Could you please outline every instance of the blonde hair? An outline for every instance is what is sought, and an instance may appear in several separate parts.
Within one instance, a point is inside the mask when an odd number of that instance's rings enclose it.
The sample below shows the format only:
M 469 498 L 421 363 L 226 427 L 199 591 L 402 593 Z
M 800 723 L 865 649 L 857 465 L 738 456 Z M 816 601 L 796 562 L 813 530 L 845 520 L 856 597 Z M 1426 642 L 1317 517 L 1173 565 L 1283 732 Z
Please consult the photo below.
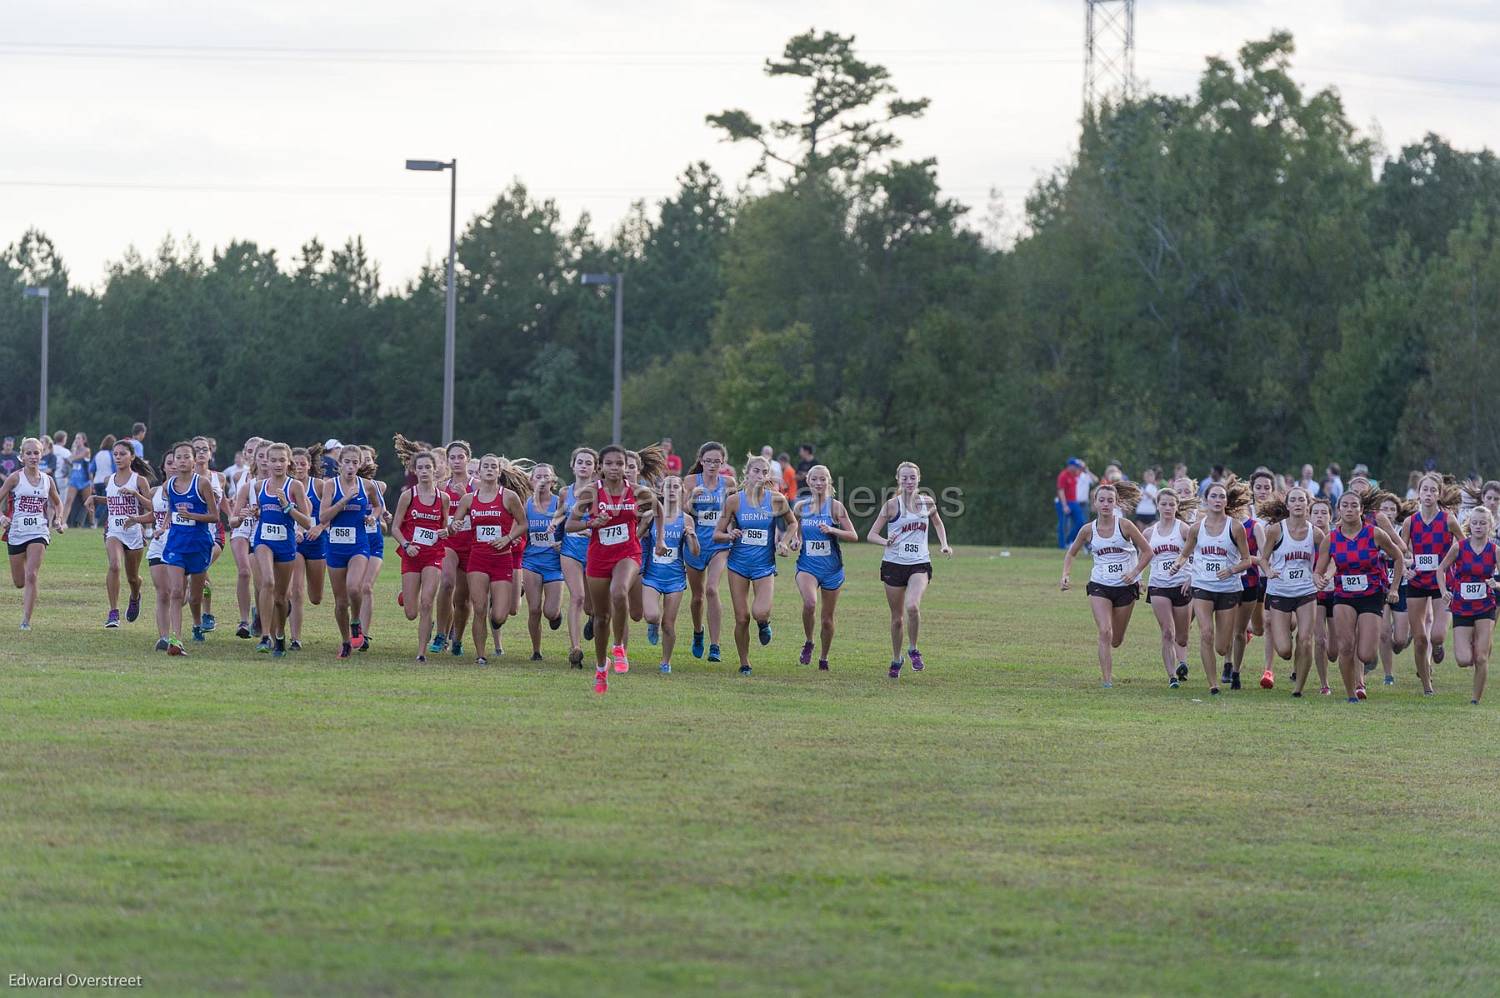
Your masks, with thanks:
M 35 445 L 39 451 L 43 449 L 42 443 L 40 439 L 35 437 L 25 437 L 21 443 L 21 450 L 23 454 L 28 446 Z
M 830 471 L 826 465 L 820 463 L 809 468 L 805 478 L 810 478 L 813 473 L 820 471 L 828 477 L 828 482 L 827 495 L 831 497 L 836 496 L 836 492 L 833 482 L 833 477 Z
M 909 468 L 915 472 L 920 480 L 921 475 L 920 468 L 916 463 L 909 461 L 904 461 L 899 463 L 896 469 L 896 474 L 898 477 L 904 469 Z

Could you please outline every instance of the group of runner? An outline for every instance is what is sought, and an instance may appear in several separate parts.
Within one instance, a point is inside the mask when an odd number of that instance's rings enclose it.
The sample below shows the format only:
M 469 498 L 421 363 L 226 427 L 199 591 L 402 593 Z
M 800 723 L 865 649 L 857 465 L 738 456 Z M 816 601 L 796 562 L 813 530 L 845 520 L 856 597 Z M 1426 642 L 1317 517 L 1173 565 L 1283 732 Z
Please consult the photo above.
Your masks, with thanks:
M 246 464 L 227 475 L 213 469 L 215 442 L 204 436 L 177 443 L 153 469 L 123 441 L 115 447 L 115 470 L 98 501 L 106 506 L 106 628 L 119 628 L 122 577 L 128 592 L 123 620 L 134 622 L 142 610 L 141 560 L 146 561 L 156 594 L 157 649 L 179 657 L 217 628 L 207 571 L 228 546 L 237 567 L 238 638 L 258 640 L 256 650 L 277 658 L 300 650 L 305 604 L 320 606 L 331 583 L 342 659 L 370 649 L 374 586 L 384 566 L 387 532 L 401 565 L 400 607 L 417 626 L 417 663 L 443 651 L 462 657 L 466 630 L 478 665 L 502 652 L 501 631 L 525 599 L 532 660 L 542 660 L 542 621 L 555 631 L 566 619 L 570 665 L 584 668 L 585 642 L 592 641 L 596 693 L 608 691 L 608 671 L 628 672 L 629 623 L 645 621 L 648 643 L 661 646 L 660 673 L 671 673 L 680 605 L 689 595 L 693 657 L 722 661 L 720 585 L 728 580 L 739 672 L 748 676 L 751 627 L 763 646 L 772 641 L 771 611 L 778 557 L 795 557 L 804 636 L 798 662 L 827 671 L 844 571 L 840 545 L 861 539 L 823 464 L 806 472 L 807 494 L 792 499 L 771 486 L 769 461 L 757 454 L 735 475 L 723 443 L 705 442 L 687 475 L 668 474 L 663 448 L 579 447 L 569 456 L 570 483 L 562 485 L 552 465 L 474 452 L 465 440 L 434 447 L 396 435 L 395 447 L 410 483 L 389 503 L 372 448 L 343 444 L 333 474 L 322 477 L 322 446 L 296 447 L 254 436 L 245 445 Z M 883 547 L 881 574 L 891 618 L 891 679 L 925 666 L 918 647 L 921 600 L 932 574 L 928 537 L 935 529 L 942 553 L 951 554 L 943 521 L 915 463 L 897 468 L 897 488 L 863 538 Z M 0 515 L 15 586 L 23 591 L 21 630 L 30 630 L 46 546 L 65 527 L 54 481 L 39 469 L 41 443 L 30 438 L 22 444 L 22 467 L 0 483 Z
M 1181 476 L 1157 494 L 1157 520 L 1140 527 L 1129 518 L 1141 489 L 1128 481 L 1102 485 L 1095 492 L 1096 517 L 1084 526 L 1065 554 L 1060 589 L 1069 590 L 1073 559 L 1086 549 L 1094 562 L 1086 588 L 1098 633 L 1098 658 L 1104 687 L 1113 686 L 1113 650 L 1121 646 L 1145 577 L 1147 598 L 1161 631 L 1161 658 L 1171 688 L 1187 683 L 1190 623 L 1199 625 L 1198 652 L 1212 696 L 1225 684 L 1238 691 L 1246 648 L 1254 636 L 1265 636 L 1262 689 L 1275 688 L 1275 659 L 1291 663 L 1292 696 L 1300 698 L 1315 668 L 1322 695 L 1331 695 L 1326 668 L 1336 661 L 1347 702 L 1367 699 L 1366 677 L 1383 664 L 1385 685 L 1395 684 L 1394 657 L 1410 645 L 1424 695 L 1434 695 L 1433 666 L 1443 661 L 1450 628 L 1457 665 L 1472 672 L 1472 704 L 1483 698 L 1496 618 L 1497 550 L 1494 536 L 1500 516 L 1500 481 L 1462 483 L 1432 472 L 1419 478 L 1413 499 L 1403 500 L 1357 475 L 1334 504 L 1297 485 L 1278 493 L 1272 472 L 1259 468 L 1245 483 L 1232 476 L 1200 493 L 1196 481 Z

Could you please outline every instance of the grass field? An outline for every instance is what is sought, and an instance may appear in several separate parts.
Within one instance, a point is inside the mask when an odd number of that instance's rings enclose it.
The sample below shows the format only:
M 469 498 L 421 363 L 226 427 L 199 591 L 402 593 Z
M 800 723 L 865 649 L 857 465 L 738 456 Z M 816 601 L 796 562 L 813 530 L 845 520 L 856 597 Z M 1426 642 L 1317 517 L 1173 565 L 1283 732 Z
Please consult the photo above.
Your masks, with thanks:
M 34 632 L 18 635 L 19 592 L 0 596 L 0 974 L 142 974 L 148 993 L 937 993 L 1494 994 L 1500 984 L 1499 705 L 1469 706 L 1468 679 L 1449 661 L 1438 669 L 1438 698 L 1423 700 L 1407 653 L 1393 690 L 1377 686 L 1365 705 L 1256 689 L 1208 700 L 1199 667 L 1184 690 L 1165 688 L 1150 611 L 1140 606 L 1110 690 L 1100 689 L 1086 596 L 1056 592 L 1057 552 L 966 549 L 939 567 L 924 610 L 926 673 L 887 680 L 887 622 L 871 548 L 853 552 L 830 674 L 796 666 L 801 624 L 789 568 L 778 581 L 775 643 L 755 650 L 753 678 L 679 654 L 673 676 L 661 677 L 639 633 L 633 670 L 597 699 L 548 631 L 545 663 L 524 662 L 522 630 L 509 634 L 510 655 L 481 670 L 467 658 L 413 666 L 414 629 L 394 607 L 396 575 L 387 567 L 367 656 L 336 662 L 331 601 L 311 612 L 307 651 L 274 662 L 232 637 L 232 564 L 215 567 L 222 627 L 184 661 L 151 652 L 150 600 L 138 624 L 103 631 L 103 553 L 95 532 L 70 532 L 49 551 Z

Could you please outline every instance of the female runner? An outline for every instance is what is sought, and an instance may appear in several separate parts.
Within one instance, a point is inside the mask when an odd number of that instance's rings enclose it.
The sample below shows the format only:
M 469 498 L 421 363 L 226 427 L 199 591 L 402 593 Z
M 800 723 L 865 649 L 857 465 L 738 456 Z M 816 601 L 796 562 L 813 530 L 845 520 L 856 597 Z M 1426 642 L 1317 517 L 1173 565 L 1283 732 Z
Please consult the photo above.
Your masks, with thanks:
M 569 594 L 567 616 L 570 647 L 569 662 L 575 668 L 583 669 L 584 656 L 580 636 L 580 629 L 585 613 L 592 619 L 589 589 L 585 573 L 587 553 L 591 547 L 587 529 L 568 532 L 564 523 L 573 515 L 579 493 L 595 484 L 598 478 L 598 453 L 591 448 L 579 447 L 570 454 L 570 465 L 575 481 L 566 487 L 562 495 L 556 517 L 556 536 L 560 546 L 560 565 Z M 589 637 L 593 636 L 593 627 L 589 626 Z
M 151 468 L 137 456 L 127 442 L 116 442 L 111 454 L 116 471 L 105 481 L 103 496 L 88 495 L 85 500 L 92 514 L 97 501 L 102 499 L 105 506 L 105 543 L 109 566 L 106 577 L 106 591 L 110 607 L 105 628 L 118 628 L 120 619 L 118 606 L 122 568 L 128 584 L 130 596 L 126 612 L 126 622 L 134 622 L 139 616 L 142 583 L 139 570 L 146 544 L 141 517 L 151 509 Z
M 947 541 L 945 526 L 931 497 L 918 492 L 920 481 L 920 470 L 913 462 L 902 462 L 897 469 L 898 494 L 884 504 L 866 539 L 884 548 L 880 572 L 888 603 L 893 656 L 889 672 L 890 678 L 899 678 L 902 661 L 902 633 L 904 621 L 909 641 L 908 653 L 914 671 L 922 671 L 925 664 L 917 648 L 920 623 L 920 603 L 931 580 L 932 572 L 928 548 L 928 528 L 936 530 L 942 554 L 952 556 L 952 550 Z
M 438 615 L 439 633 L 434 636 L 429 652 L 439 653 L 449 644 L 453 656 L 461 656 L 463 631 L 469 620 L 469 588 L 467 583 L 468 557 L 474 541 L 472 525 L 455 515 L 462 498 L 474 490 L 475 483 L 468 473 L 472 447 L 465 440 L 454 440 L 445 447 L 448 475 L 443 490 L 448 497 L 449 511 L 442 582 L 438 594 Z
M 373 486 L 374 491 L 371 496 L 373 507 L 364 527 L 367 550 L 366 570 L 361 581 L 359 612 L 355 621 L 351 621 L 351 629 L 357 623 L 362 641 L 359 651 L 368 651 L 371 644 L 370 630 L 373 617 L 374 589 L 383 566 L 385 549 L 384 535 L 391 520 L 389 507 L 386 501 L 387 484 L 376 477 L 378 470 L 377 453 L 373 447 L 363 446 L 356 449 L 363 451 L 364 461 L 359 471 L 360 476 Z
M 727 451 L 721 442 L 707 441 L 699 447 L 697 460 L 684 480 L 684 490 L 688 497 L 698 543 L 698 553 L 684 555 L 687 578 L 691 591 L 690 606 L 693 628 L 692 654 L 696 658 L 704 657 L 704 617 L 707 612 L 708 662 L 721 662 L 720 643 L 722 620 L 719 586 L 727 566 L 730 543 L 716 540 L 715 534 L 723 509 L 728 487 L 721 471 L 726 461 Z
M 1453 619 L 1456 658 L 1460 667 L 1474 669 L 1471 704 L 1477 705 L 1481 700 L 1487 680 L 1487 663 L 1492 647 L 1496 613 L 1496 547 L 1491 538 L 1494 530 L 1494 516 L 1481 505 L 1471 513 L 1468 523 L 1469 536 L 1450 547 L 1437 573 L 1442 599 L 1450 606 Z M 1450 568 L 1457 593 L 1450 587 L 1448 575 Z
M 1232 690 L 1242 689 L 1240 673 L 1246 648 L 1252 635 L 1264 635 L 1263 604 L 1265 585 L 1256 560 L 1265 543 L 1264 526 L 1254 513 L 1257 498 L 1263 503 L 1271 500 L 1273 479 L 1269 472 L 1261 471 L 1253 475 L 1250 484 L 1250 504 L 1237 509 L 1233 514 L 1245 530 L 1248 553 L 1251 559 L 1250 565 L 1241 575 L 1240 601 L 1233 625 L 1233 638 L 1230 659 L 1225 661 L 1221 682 L 1229 682 Z M 1261 687 L 1269 689 L 1274 687 L 1274 678 L 1268 661 L 1262 676 Z
M 1321 611 L 1316 601 L 1317 586 L 1312 575 L 1317 553 L 1327 536 L 1307 519 L 1312 497 L 1303 487 L 1292 486 L 1283 499 L 1266 499 L 1257 508 L 1266 526 L 1265 545 L 1260 556 L 1260 567 L 1266 580 L 1269 633 L 1267 643 L 1282 660 L 1293 662 L 1293 697 L 1301 698 L 1312 667 L 1315 621 Z M 1326 663 L 1319 658 L 1317 667 L 1326 687 Z
M 744 470 L 743 488 L 726 498 L 714 537 L 716 541 L 731 543 L 726 566 L 735 619 L 735 641 L 740 663 L 739 674 L 749 676 L 749 630 L 752 616 L 757 623 L 759 642 L 763 647 L 772 641 L 772 630 L 769 620 L 774 595 L 775 557 L 788 555 L 787 538 L 797 530 L 796 516 L 785 497 L 771 488 L 770 464 L 763 456 L 755 455 L 749 458 Z
M 408 620 L 419 620 L 417 663 L 424 663 L 433 629 L 433 605 L 439 585 L 445 549 L 439 540 L 446 534 L 447 512 L 446 498 L 435 484 L 437 461 L 433 451 L 412 447 L 399 433 L 396 437 L 396 449 L 410 473 L 416 477 L 416 484 L 403 490 L 398 500 L 391 528 L 393 540 L 401 557 L 401 604 Z
M 1411 631 L 1416 670 L 1424 691 L 1432 690 L 1432 663 L 1442 659 L 1440 651 L 1446 634 L 1448 612 L 1440 600 L 1441 590 L 1437 572 L 1445 553 L 1465 536 L 1450 508 L 1457 496 L 1448 494 L 1449 502 L 1442 502 L 1448 489 L 1440 475 L 1428 472 L 1417 483 L 1417 510 L 1401 524 L 1401 538 L 1411 552 L 1411 574 L 1407 584 L 1408 622 Z
M 533 647 L 531 661 L 541 661 L 541 620 L 545 616 L 552 630 L 557 630 L 563 620 L 560 603 L 563 575 L 558 540 L 555 534 L 554 523 L 561 501 L 554 491 L 555 473 L 551 465 L 539 464 L 533 467 L 530 478 L 531 494 L 525 504 L 528 527 L 528 537 L 521 564 L 522 587 L 525 591 L 528 609 L 528 629 Z
M 214 547 L 208 526 L 218 520 L 211 483 L 197 473 L 194 448 L 190 441 L 181 441 L 172 447 L 175 473 L 163 484 L 171 525 L 161 556 L 168 586 L 167 624 L 169 629 L 167 653 L 181 657 L 187 652 L 180 639 L 184 601 L 201 608 L 202 589 Z
M 1239 576 L 1250 561 L 1245 529 L 1228 511 L 1230 490 L 1225 483 L 1213 483 L 1203 497 L 1205 508 L 1188 532 L 1183 551 L 1169 568 L 1174 575 L 1192 560 L 1192 607 L 1200 632 L 1200 659 L 1206 672 L 1211 695 L 1218 695 L 1220 678 L 1216 665 L 1231 652 L 1234 626 L 1243 588 Z M 1246 491 L 1235 482 L 1236 509 L 1249 499 Z
M 242 476 L 229 509 L 230 537 L 229 541 L 237 572 L 236 592 L 240 618 L 236 636 L 244 640 L 260 634 L 260 614 L 253 601 L 258 599 L 259 586 L 258 567 L 251 554 L 256 524 L 246 513 L 250 503 L 250 498 L 259 487 L 259 480 L 264 477 L 264 461 L 267 442 L 256 435 L 246 441 L 244 452 L 249 463 L 247 470 Z
M 214 512 L 217 518 L 209 524 L 209 534 L 214 546 L 210 559 L 210 569 L 222 554 L 224 539 L 221 519 L 225 506 L 225 477 L 211 467 L 216 445 L 212 438 L 198 436 L 191 439 L 197 473 L 208 480 L 214 496 Z M 198 627 L 194 632 L 194 639 L 201 642 L 202 634 L 213 631 L 216 627 L 216 619 L 212 612 L 212 584 L 205 572 L 201 605 L 198 609 Z
M 613 662 L 616 673 L 628 672 L 629 666 L 624 640 L 624 627 L 628 612 L 629 589 L 640 569 L 640 543 L 636 525 L 642 510 L 656 510 L 657 500 L 650 488 L 629 486 L 624 479 L 626 463 L 625 450 L 612 443 L 599 451 L 602 477 L 597 486 L 586 486 L 575 494 L 575 504 L 563 528 L 570 532 L 587 528 L 590 534 L 586 568 L 591 603 L 597 619 L 594 636 L 596 664 L 595 693 L 607 693 L 608 640 L 611 623 L 614 635 Z
M 1177 688 L 1188 678 L 1187 649 L 1191 619 L 1191 572 L 1185 567 L 1173 572 L 1172 565 L 1185 547 L 1188 515 L 1196 509 L 1196 493 L 1185 501 L 1173 490 L 1161 490 L 1157 497 L 1157 519 L 1142 531 L 1151 550 L 1151 565 L 1147 595 L 1161 632 L 1161 654 L 1171 688 Z
M 164 456 L 161 471 L 161 484 L 154 489 L 149 508 L 150 515 L 137 518 L 152 525 L 151 539 L 146 551 L 146 559 L 155 592 L 155 617 L 159 638 L 154 650 L 170 652 L 171 625 L 169 612 L 171 585 L 168 568 L 163 563 L 162 556 L 169 537 L 171 520 L 165 484 L 175 477 L 175 455 L 169 450 Z M 135 457 L 132 447 L 131 458 Z
M 1384 685 L 1394 685 L 1394 656 L 1402 652 L 1411 642 L 1411 635 L 1407 597 L 1408 585 L 1405 579 L 1394 576 L 1390 558 L 1383 558 L 1383 567 L 1390 584 L 1398 593 L 1397 602 L 1386 606 L 1380 630 L 1379 653 L 1384 670 Z M 1399 540 L 1408 510 L 1414 503 L 1405 505 L 1392 493 L 1383 490 L 1378 493 L 1376 505 L 1378 511 L 1398 528 L 1392 536 Z
M 683 594 L 687 588 L 685 563 L 682 556 L 684 547 L 691 551 L 698 547 L 697 535 L 683 509 L 683 482 L 678 475 L 668 475 L 662 482 L 661 515 L 652 519 L 646 533 L 646 546 L 652 554 L 644 569 L 644 614 L 647 621 L 647 638 L 650 645 L 662 644 L 661 674 L 670 674 L 676 635 L 676 622 Z
M 284 443 L 272 443 L 267 450 L 268 474 L 256 492 L 251 509 L 258 523 L 253 553 L 259 564 L 261 581 L 260 606 L 271 609 L 257 652 L 269 652 L 278 659 L 286 654 L 286 629 L 290 607 L 288 598 L 296 557 L 295 529 L 299 525 L 305 530 L 311 528 L 310 504 L 304 486 L 289 476 L 291 449 Z
M 1138 579 L 1153 559 L 1152 548 L 1132 519 L 1117 515 L 1118 497 L 1115 485 L 1106 482 L 1095 491 L 1096 519 L 1083 527 L 1065 554 L 1060 585 L 1061 591 L 1069 591 L 1071 565 L 1078 552 L 1086 545 L 1093 558 L 1093 566 L 1086 590 L 1098 631 L 1098 658 L 1103 687 L 1112 688 L 1112 651 L 1122 644 L 1134 607 L 1140 596 Z
M 524 475 L 505 459 L 494 454 L 486 454 L 479 461 L 477 487 L 462 498 L 455 514 L 458 522 L 472 525 L 473 542 L 466 560 L 466 580 L 469 604 L 472 610 L 473 638 L 477 665 L 487 666 L 488 631 L 503 624 L 512 604 L 511 596 L 514 580 L 514 560 L 511 548 L 527 530 L 528 522 L 524 504 L 530 486 Z
M 342 449 L 337 463 L 338 473 L 334 479 L 321 481 L 320 517 L 327 536 L 327 567 L 334 594 L 336 623 L 341 636 L 340 659 L 348 659 L 353 649 L 362 649 L 365 644 L 359 616 L 364 596 L 364 580 L 369 568 L 366 522 L 372 511 L 374 485 L 360 475 L 365 463 L 361 449 L 347 444 Z
M 1315 571 L 1314 582 L 1317 587 L 1316 600 L 1318 609 L 1315 614 L 1313 631 L 1314 645 L 1314 659 L 1318 664 L 1321 681 L 1321 695 L 1327 696 L 1331 694 L 1326 677 L 1326 665 L 1338 661 L 1337 639 L 1333 627 L 1333 594 L 1331 586 L 1321 586 Z M 1312 525 L 1326 536 L 1332 528 L 1332 508 L 1328 499 L 1319 497 L 1313 500 L 1309 518 Z
M 54 478 L 40 471 L 42 444 L 37 438 L 26 438 L 22 443 L 22 466 L 0 483 L 0 509 L 4 509 L 5 498 L 10 497 L 13 504 L 9 516 L 0 513 L 0 527 L 5 528 L 12 579 L 15 588 L 23 590 L 23 607 L 20 631 L 31 631 L 31 618 L 37 601 L 39 572 L 51 535 L 49 524 L 60 535 L 65 532 L 62 503 Z
M 312 526 L 304 531 L 298 530 L 297 554 L 290 590 L 291 608 L 289 622 L 291 652 L 301 650 L 300 640 L 304 615 L 304 599 L 315 606 L 321 605 L 328 562 L 328 533 L 320 515 L 322 506 L 322 444 L 315 443 L 308 447 L 300 447 L 292 449 L 292 477 L 301 483 L 309 498 Z
M 1340 498 L 1338 505 L 1338 521 L 1320 548 L 1316 571 L 1320 585 L 1334 584 L 1333 621 L 1339 647 L 1339 663 L 1348 701 L 1355 704 L 1366 697 L 1360 664 L 1373 666 L 1377 659 L 1379 632 L 1385 604 L 1396 600 L 1396 591 L 1387 586 L 1380 556 L 1383 551 L 1393 562 L 1397 579 L 1405 572 L 1405 556 L 1400 546 L 1385 529 L 1366 521 L 1361 496 L 1351 489 Z
M 829 671 L 829 653 L 835 630 L 835 614 L 839 597 L 845 578 L 840 542 L 857 543 L 859 536 L 842 502 L 835 497 L 830 470 L 820 463 L 807 471 L 805 481 L 810 494 L 794 504 L 799 529 L 790 544 L 799 551 L 794 578 L 803 602 L 802 620 L 805 640 L 799 658 L 799 665 L 809 665 L 814 648 L 813 638 L 815 618 L 820 622 L 818 670 Z

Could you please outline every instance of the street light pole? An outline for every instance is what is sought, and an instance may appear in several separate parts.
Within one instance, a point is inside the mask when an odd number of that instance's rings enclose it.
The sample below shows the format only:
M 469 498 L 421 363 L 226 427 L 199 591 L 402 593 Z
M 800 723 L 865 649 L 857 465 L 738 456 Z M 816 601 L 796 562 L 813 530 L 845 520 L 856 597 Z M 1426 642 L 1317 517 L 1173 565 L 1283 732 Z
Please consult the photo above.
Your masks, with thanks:
M 612 442 L 620 445 L 622 436 L 623 330 L 623 284 L 625 274 L 621 272 L 613 274 L 603 273 L 586 273 L 580 276 L 584 285 L 609 285 L 613 287 L 615 299 L 614 326 Z
M 28 287 L 23 291 L 24 296 L 30 298 L 40 298 L 42 302 L 41 352 L 40 369 L 39 437 L 43 440 L 47 439 L 49 343 L 49 323 L 50 289 L 45 287 L 35 288 Z
M 451 171 L 450 202 L 450 234 L 447 264 L 442 419 L 442 440 L 444 444 L 454 438 L 453 418 L 454 414 L 456 331 L 456 289 L 455 278 L 456 256 L 456 186 L 457 162 L 455 157 L 452 161 L 406 160 L 406 169 L 418 171 Z

